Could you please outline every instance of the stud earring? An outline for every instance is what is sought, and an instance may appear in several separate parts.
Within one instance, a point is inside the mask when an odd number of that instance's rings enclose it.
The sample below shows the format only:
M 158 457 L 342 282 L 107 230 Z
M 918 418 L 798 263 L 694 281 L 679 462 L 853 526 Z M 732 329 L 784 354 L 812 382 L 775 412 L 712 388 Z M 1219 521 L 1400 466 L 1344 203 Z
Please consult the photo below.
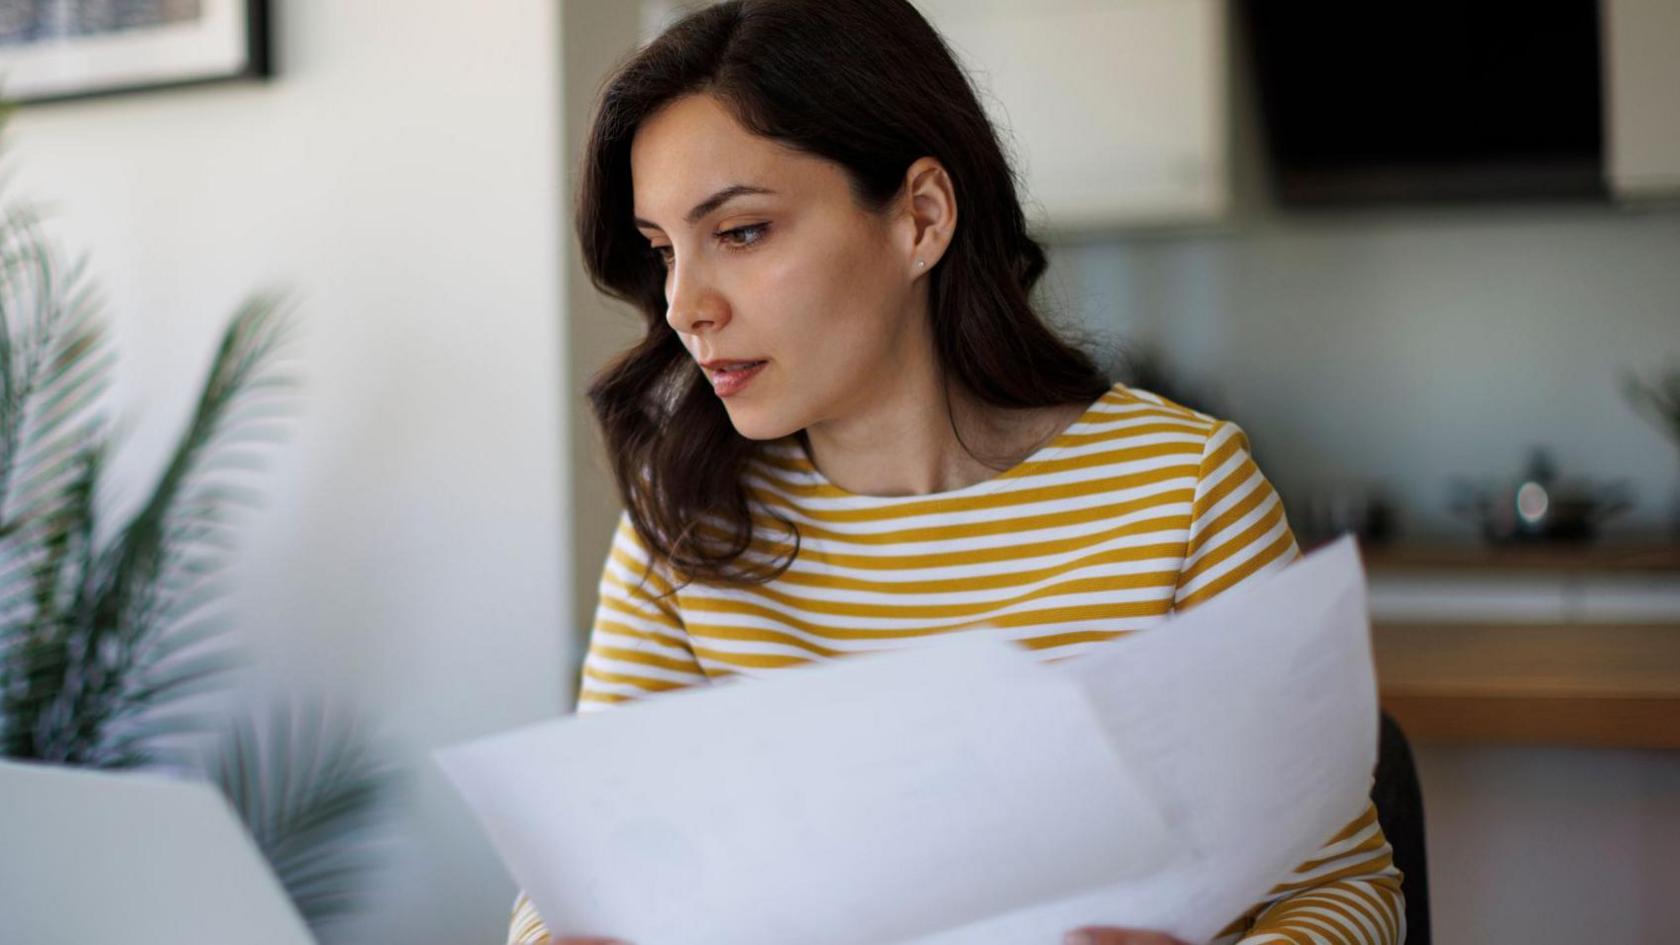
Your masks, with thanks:
M 922 260 L 918 260 L 917 263 L 918 268 L 925 266 L 925 261 Z

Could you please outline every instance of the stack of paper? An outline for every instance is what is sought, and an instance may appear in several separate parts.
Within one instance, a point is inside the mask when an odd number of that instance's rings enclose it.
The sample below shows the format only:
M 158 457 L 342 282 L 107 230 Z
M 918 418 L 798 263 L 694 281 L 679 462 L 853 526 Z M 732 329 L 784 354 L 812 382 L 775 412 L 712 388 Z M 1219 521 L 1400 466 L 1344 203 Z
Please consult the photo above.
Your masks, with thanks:
M 1160 929 L 1192 943 L 1207 940 L 1252 905 L 1365 807 L 1375 760 L 1378 715 L 1362 569 L 1354 542 L 1346 537 L 1302 561 L 1215 598 L 1187 614 L 1105 644 L 1076 659 L 1046 665 L 1012 644 L 965 634 L 907 652 L 855 657 L 743 684 L 680 691 L 600 714 L 560 719 L 443 750 L 437 759 L 480 819 L 508 867 L 557 934 L 611 934 L 644 945 L 1014 945 L 1057 942 L 1067 929 L 1088 924 Z

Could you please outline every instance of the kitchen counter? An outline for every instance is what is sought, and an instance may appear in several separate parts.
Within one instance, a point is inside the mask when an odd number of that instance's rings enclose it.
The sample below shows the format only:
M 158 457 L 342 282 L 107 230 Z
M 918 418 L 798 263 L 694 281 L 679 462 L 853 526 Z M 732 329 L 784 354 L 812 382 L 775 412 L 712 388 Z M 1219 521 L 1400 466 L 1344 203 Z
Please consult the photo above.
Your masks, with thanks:
M 1415 742 L 1506 743 L 1632 748 L 1680 748 L 1680 545 L 1648 544 L 1508 547 L 1415 545 L 1362 550 L 1370 582 L 1374 650 L 1382 704 Z

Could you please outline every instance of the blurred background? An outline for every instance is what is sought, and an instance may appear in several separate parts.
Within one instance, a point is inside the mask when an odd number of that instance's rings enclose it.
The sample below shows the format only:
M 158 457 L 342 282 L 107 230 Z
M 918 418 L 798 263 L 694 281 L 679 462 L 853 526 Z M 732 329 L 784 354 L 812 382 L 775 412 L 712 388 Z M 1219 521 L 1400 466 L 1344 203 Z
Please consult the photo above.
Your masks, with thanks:
M 1680 525 L 1680 3 L 1648 0 L 1354 9 L 1345 4 L 1177 0 L 921 0 L 969 69 L 1016 159 L 1033 220 L 1051 255 L 1039 301 L 1121 378 L 1242 425 L 1305 547 L 1352 530 L 1367 554 L 1383 703 L 1411 737 L 1424 798 L 1434 939 L 1444 943 L 1680 940 Z M 387 845 L 354 916 L 322 931 L 329 941 L 500 942 L 515 886 L 426 755 L 433 748 L 567 712 L 617 505 L 581 394 L 590 374 L 636 333 L 635 319 L 595 297 L 579 270 L 567 209 L 575 158 L 599 81 L 685 6 L 656 0 L 96 3 L 0 2 L 0 66 L 17 109 L 4 134 L 5 193 L 41 204 L 44 230 L 96 283 L 116 358 L 106 401 L 122 423 L 102 494 L 116 518 L 141 504 L 191 412 L 227 316 L 256 288 L 287 289 L 297 317 L 289 357 L 302 383 L 298 415 L 253 482 L 265 501 L 239 520 L 225 607 L 250 658 L 243 691 L 311 689 L 348 703 L 377 729 L 409 788 L 387 800 Z

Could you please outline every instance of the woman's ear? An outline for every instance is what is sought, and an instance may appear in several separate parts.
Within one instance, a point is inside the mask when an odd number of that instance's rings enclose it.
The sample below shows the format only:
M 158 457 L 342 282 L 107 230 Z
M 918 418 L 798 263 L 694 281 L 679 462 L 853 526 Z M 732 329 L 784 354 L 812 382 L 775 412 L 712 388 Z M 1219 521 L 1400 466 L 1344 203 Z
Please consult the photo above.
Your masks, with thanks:
M 934 157 L 922 157 L 913 162 L 906 171 L 901 212 L 910 236 L 910 254 L 905 261 L 911 278 L 932 270 L 949 246 L 957 219 L 957 206 L 952 182 L 943 165 Z

